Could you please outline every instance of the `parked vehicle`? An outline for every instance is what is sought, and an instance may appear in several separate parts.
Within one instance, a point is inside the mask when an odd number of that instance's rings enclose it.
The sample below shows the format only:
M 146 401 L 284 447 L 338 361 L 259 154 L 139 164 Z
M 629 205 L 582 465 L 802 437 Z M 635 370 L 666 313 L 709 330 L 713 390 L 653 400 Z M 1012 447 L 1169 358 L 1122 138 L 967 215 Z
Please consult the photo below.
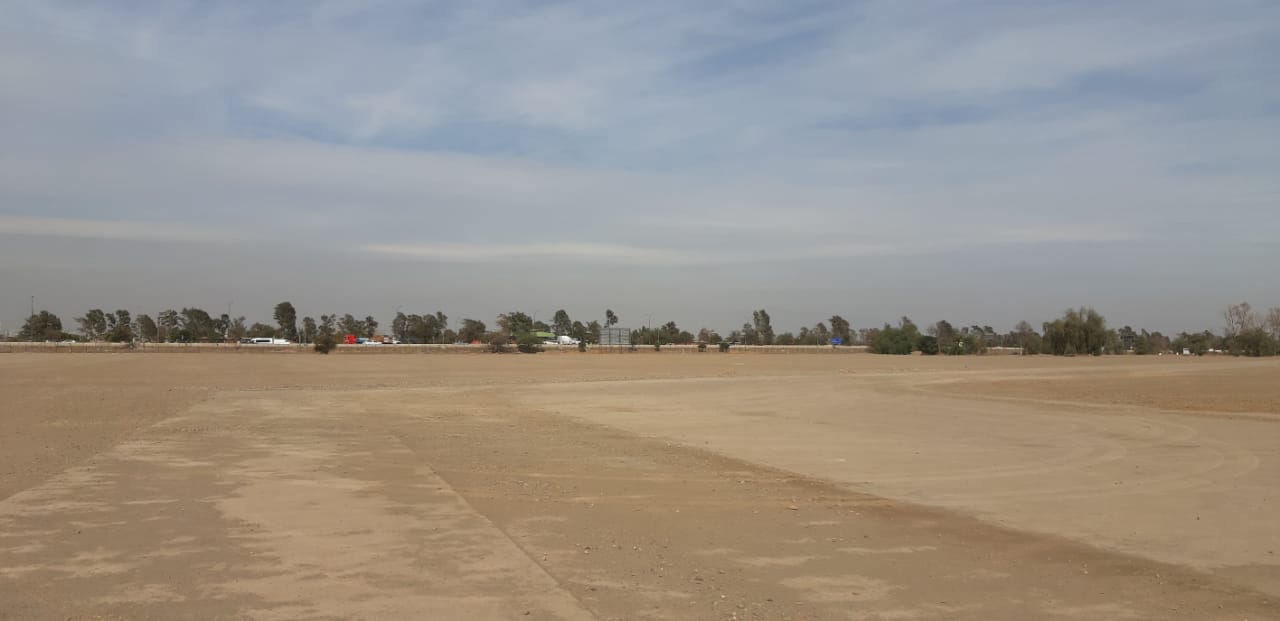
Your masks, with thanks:
M 544 341 L 543 345 L 562 346 L 574 346 L 578 345 L 580 341 L 569 336 L 561 335 L 552 340 L 548 340 Z

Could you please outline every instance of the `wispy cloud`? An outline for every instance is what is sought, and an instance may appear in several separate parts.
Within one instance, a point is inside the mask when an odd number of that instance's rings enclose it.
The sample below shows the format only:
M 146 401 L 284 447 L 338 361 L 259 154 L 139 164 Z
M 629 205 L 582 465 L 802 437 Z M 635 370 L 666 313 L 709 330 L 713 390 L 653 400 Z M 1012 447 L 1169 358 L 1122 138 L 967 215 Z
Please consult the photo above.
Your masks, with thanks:
M 220 242 L 262 240 L 261 236 L 251 231 L 229 231 L 182 224 L 136 221 L 18 216 L 0 214 L 0 235 L 5 235 L 114 240 L 180 242 Z
M 476 262 L 547 258 L 563 258 L 635 265 L 677 265 L 705 262 L 708 256 L 693 252 L 602 243 L 547 242 L 526 244 L 452 244 L 448 243 L 408 245 L 398 244 L 375 244 L 362 247 L 362 251 L 385 255 L 445 261 Z M 554 237 L 558 234 L 554 229 L 538 230 L 529 230 L 530 237 Z

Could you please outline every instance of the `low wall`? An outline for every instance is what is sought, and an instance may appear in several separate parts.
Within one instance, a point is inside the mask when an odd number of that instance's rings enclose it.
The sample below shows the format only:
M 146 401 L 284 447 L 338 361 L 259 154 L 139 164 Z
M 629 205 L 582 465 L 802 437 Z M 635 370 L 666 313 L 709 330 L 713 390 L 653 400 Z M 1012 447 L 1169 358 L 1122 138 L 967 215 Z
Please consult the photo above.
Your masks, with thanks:
M 132 346 L 119 343 L 0 342 L 0 353 L 194 353 L 281 354 L 313 354 L 312 345 L 276 345 L 228 343 L 145 343 Z M 432 354 L 487 353 L 488 345 L 424 344 L 404 344 L 400 345 L 339 345 L 332 353 L 343 355 Z M 835 355 L 865 353 L 868 349 L 863 346 L 755 346 L 735 345 L 730 348 L 729 354 L 820 354 Z M 696 345 L 664 345 L 660 351 L 654 351 L 651 345 L 637 345 L 634 350 L 626 346 L 588 346 L 587 354 L 720 354 L 717 346 L 709 346 L 705 352 L 699 352 Z M 545 346 L 544 352 L 555 354 L 580 354 L 576 346 Z

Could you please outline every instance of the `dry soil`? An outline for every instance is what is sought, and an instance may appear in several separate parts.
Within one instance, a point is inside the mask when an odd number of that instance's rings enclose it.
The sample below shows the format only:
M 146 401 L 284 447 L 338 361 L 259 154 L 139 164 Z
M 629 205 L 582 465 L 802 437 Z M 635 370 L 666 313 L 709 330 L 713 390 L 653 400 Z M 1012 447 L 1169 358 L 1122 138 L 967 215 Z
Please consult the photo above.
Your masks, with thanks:
M 0 619 L 1280 619 L 1280 361 L 1182 358 L 934 358 L 857 355 L 707 354 L 378 355 L 12 354 L 0 356 Z

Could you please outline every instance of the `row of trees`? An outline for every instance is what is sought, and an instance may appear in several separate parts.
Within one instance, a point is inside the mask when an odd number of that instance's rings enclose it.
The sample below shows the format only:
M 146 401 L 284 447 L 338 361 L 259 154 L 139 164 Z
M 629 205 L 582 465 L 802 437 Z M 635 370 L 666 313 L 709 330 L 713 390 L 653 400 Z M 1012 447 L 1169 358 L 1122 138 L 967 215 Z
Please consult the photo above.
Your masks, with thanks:
M 1129 326 L 1116 330 L 1108 328 L 1105 318 L 1092 308 L 1067 309 L 1061 318 L 1042 324 L 1042 332 L 1036 332 L 1028 322 L 1020 321 L 1012 332 L 996 335 L 989 326 L 955 329 L 946 321 L 938 321 L 923 334 L 909 318 L 903 317 L 897 326 L 886 324 L 883 328 L 867 331 L 862 340 L 876 353 L 907 354 L 917 351 L 929 355 L 941 353 L 955 355 L 985 353 L 988 347 L 1017 347 L 1027 354 L 1048 354 L 1064 356 L 1131 353 L 1140 355 L 1170 352 L 1202 355 L 1212 352 L 1249 356 L 1273 356 L 1280 350 L 1280 308 L 1272 308 L 1264 318 L 1253 312 L 1248 302 L 1227 307 L 1224 313 L 1226 328 L 1220 336 L 1206 330 L 1200 333 L 1181 333 L 1172 339 L 1157 331 L 1135 330 Z
M 1018 348 L 1027 354 L 1096 355 L 1107 353 L 1153 354 L 1172 351 L 1199 354 L 1218 352 L 1254 356 L 1275 355 L 1280 339 L 1280 307 L 1259 315 L 1247 302 L 1226 307 L 1223 314 L 1226 329 L 1220 334 L 1207 331 L 1170 336 L 1131 328 L 1109 329 L 1104 317 L 1092 308 L 1067 309 L 1061 317 L 1042 324 L 1040 332 L 1023 320 L 1007 333 L 997 333 L 989 326 L 954 326 L 943 319 L 921 330 L 909 317 L 902 317 L 896 325 L 853 330 L 849 321 L 838 315 L 796 332 L 776 334 L 766 309 L 753 310 L 751 320 L 725 337 L 705 327 L 695 334 L 680 328 L 673 320 L 654 328 L 647 326 L 630 331 L 631 343 L 660 345 L 725 342 L 748 345 L 865 345 L 878 354 L 982 354 L 992 347 Z M 111 312 L 96 308 L 75 319 L 79 334 L 67 333 L 59 316 L 44 310 L 30 317 L 17 338 L 36 341 L 78 339 L 113 342 L 220 342 L 259 337 L 280 338 L 309 345 L 346 334 L 367 338 L 379 336 L 380 323 L 370 315 L 360 319 L 350 314 L 299 318 L 295 307 L 286 300 L 273 307 L 274 324 L 247 323 L 245 317 L 215 316 L 199 308 L 169 309 L 153 317 L 121 309 Z M 504 342 L 539 342 L 539 332 L 569 336 L 586 343 L 599 343 L 602 329 L 615 326 L 620 318 L 611 309 L 605 310 L 605 321 L 576 321 L 563 309 L 555 311 L 550 324 L 518 310 L 500 314 L 492 331 L 483 321 L 465 317 L 455 331 L 444 313 L 407 314 L 398 311 L 391 323 L 391 336 L 403 343 Z

